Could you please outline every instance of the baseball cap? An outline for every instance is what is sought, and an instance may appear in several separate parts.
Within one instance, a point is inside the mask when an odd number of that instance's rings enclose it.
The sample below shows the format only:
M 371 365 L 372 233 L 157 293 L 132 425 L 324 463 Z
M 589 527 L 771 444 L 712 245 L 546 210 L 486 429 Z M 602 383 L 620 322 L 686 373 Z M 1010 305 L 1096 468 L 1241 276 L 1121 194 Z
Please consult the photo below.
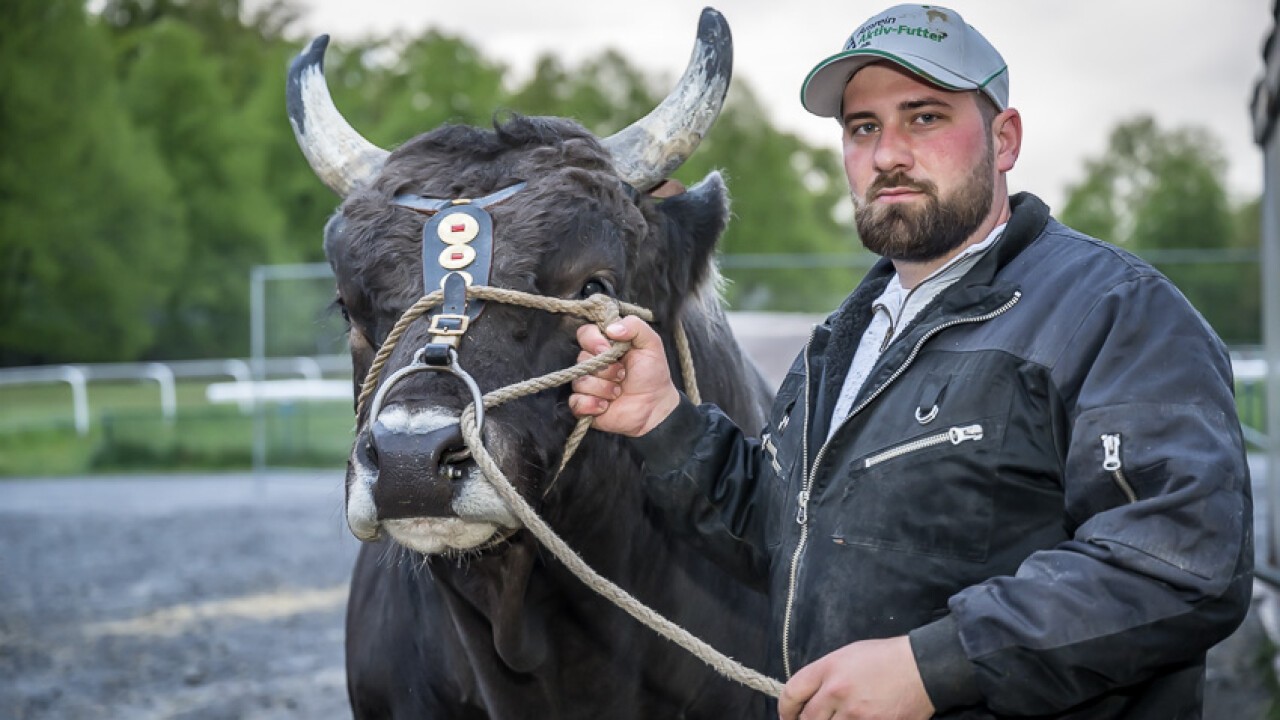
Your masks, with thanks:
M 846 84 L 858 70 L 871 63 L 885 60 L 893 62 L 929 82 L 947 90 L 976 90 L 985 93 L 1001 111 L 1008 107 L 1009 83 L 1007 65 L 997 50 L 976 30 L 965 22 L 959 13 L 941 6 L 904 4 L 893 7 L 869 19 L 855 30 L 846 42 L 842 51 L 820 62 L 808 75 L 802 87 L 801 104 L 814 115 L 839 118 Z

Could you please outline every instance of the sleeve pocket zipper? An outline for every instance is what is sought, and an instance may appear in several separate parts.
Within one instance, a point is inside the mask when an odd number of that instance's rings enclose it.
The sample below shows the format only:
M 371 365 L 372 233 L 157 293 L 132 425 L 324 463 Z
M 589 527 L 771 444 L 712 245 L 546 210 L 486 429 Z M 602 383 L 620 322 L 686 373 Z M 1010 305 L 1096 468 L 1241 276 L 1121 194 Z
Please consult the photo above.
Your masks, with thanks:
M 983 428 L 979 423 L 974 425 L 951 427 L 946 431 L 918 439 L 889 449 L 866 458 L 864 462 L 864 467 L 869 468 L 875 465 L 921 450 L 947 443 L 958 445 L 967 441 L 977 441 L 982 439 L 984 434 Z
M 1121 435 L 1117 433 L 1100 435 L 1103 445 L 1103 470 L 1112 474 L 1115 483 L 1127 498 L 1130 503 L 1137 502 L 1136 494 L 1124 475 L 1121 460 Z

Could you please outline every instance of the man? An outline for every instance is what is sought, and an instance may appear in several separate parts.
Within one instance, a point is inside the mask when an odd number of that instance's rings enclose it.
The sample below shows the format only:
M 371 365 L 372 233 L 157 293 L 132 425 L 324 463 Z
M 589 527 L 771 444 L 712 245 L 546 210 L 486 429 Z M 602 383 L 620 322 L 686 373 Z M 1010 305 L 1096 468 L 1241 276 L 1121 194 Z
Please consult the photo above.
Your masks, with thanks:
M 630 435 L 647 461 L 653 498 L 707 552 L 771 595 L 773 674 L 787 680 L 778 708 L 782 718 L 1054 717 L 1170 720 L 1200 717 L 1206 650 L 1236 628 L 1248 606 L 1252 570 L 1251 497 L 1227 354 L 1218 338 L 1167 279 L 1133 256 L 1065 227 L 1031 194 L 1008 197 L 1006 175 L 1019 157 L 1021 115 L 1008 105 L 1008 73 L 1000 54 L 953 10 L 902 4 L 873 17 L 857 29 L 842 52 L 821 62 L 805 81 L 801 101 L 813 113 L 837 118 L 843 129 L 843 154 L 861 240 L 882 258 L 839 310 L 817 327 L 783 383 L 760 442 L 751 441 L 712 406 L 695 407 L 672 386 L 661 344 L 654 331 L 632 316 L 605 329 L 609 339 L 634 343 L 619 364 L 576 382 L 570 405 L 599 429 Z M 584 352 L 599 353 L 609 342 L 593 325 L 578 333 Z

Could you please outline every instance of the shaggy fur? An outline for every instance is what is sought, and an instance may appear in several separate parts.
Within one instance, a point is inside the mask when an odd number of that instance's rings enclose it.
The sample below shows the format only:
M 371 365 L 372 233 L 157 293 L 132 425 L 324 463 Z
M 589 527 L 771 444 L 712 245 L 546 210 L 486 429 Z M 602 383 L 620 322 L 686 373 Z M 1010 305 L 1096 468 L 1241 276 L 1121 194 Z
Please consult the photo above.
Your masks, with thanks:
M 326 228 L 325 247 L 349 318 L 357 388 L 376 350 L 403 311 L 422 295 L 422 215 L 390 204 L 395 194 L 414 193 L 430 197 L 480 197 L 524 180 L 528 187 L 489 210 L 495 226 L 494 286 L 573 299 L 602 284 L 619 298 L 651 309 L 670 349 L 672 329 L 682 318 L 691 336 L 701 392 L 752 432 L 761 427 L 769 390 L 730 336 L 715 290 L 714 246 L 728 219 L 727 195 L 720 177 L 714 173 L 686 193 L 660 201 L 639 195 L 617 178 L 608 155 L 593 136 L 571 120 L 514 116 L 488 130 L 450 125 L 417 137 L 393 152 L 377 181 L 349 196 Z M 591 593 L 522 531 L 495 549 L 395 562 L 387 540 L 363 548 L 354 574 L 348 616 L 348 678 L 352 705 L 357 717 L 523 718 L 528 717 L 738 717 L 762 710 L 763 697 L 712 674 L 703 664 Z M 486 445 L 499 449 L 502 469 L 564 539 L 598 570 L 729 655 L 762 668 L 764 596 L 733 581 L 669 532 L 645 499 L 641 464 L 622 438 L 591 432 L 552 493 L 542 497 L 573 424 L 566 387 L 495 408 L 485 424 Z M 460 344 L 459 361 L 486 391 L 569 366 L 576 360 L 576 319 L 491 303 Z M 389 392 L 386 406 L 459 410 L 471 399 L 452 376 L 419 372 Z M 425 323 L 418 323 L 398 344 L 384 378 L 425 342 Z M 368 418 L 361 417 L 353 458 L 371 458 Z

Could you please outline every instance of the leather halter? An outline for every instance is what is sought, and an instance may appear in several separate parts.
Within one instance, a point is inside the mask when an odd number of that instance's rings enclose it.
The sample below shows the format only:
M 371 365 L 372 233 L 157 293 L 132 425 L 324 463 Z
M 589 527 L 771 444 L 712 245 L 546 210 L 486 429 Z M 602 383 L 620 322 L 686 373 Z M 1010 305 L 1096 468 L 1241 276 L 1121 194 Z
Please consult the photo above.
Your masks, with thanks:
M 430 341 L 423 349 L 423 360 L 432 365 L 448 365 L 448 350 L 456 347 L 461 337 L 484 309 L 484 301 L 480 299 L 467 300 L 467 287 L 489 285 L 493 255 L 493 219 L 484 208 L 506 200 L 526 186 L 524 181 L 501 190 L 475 199 L 431 198 L 413 194 L 403 194 L 393 197 L 392 204 L 432 216 L 423 226 L 422 247 L 423 285 L 425 294 L 438 287 L 443 291 L 443 302 L 428 313 Z

